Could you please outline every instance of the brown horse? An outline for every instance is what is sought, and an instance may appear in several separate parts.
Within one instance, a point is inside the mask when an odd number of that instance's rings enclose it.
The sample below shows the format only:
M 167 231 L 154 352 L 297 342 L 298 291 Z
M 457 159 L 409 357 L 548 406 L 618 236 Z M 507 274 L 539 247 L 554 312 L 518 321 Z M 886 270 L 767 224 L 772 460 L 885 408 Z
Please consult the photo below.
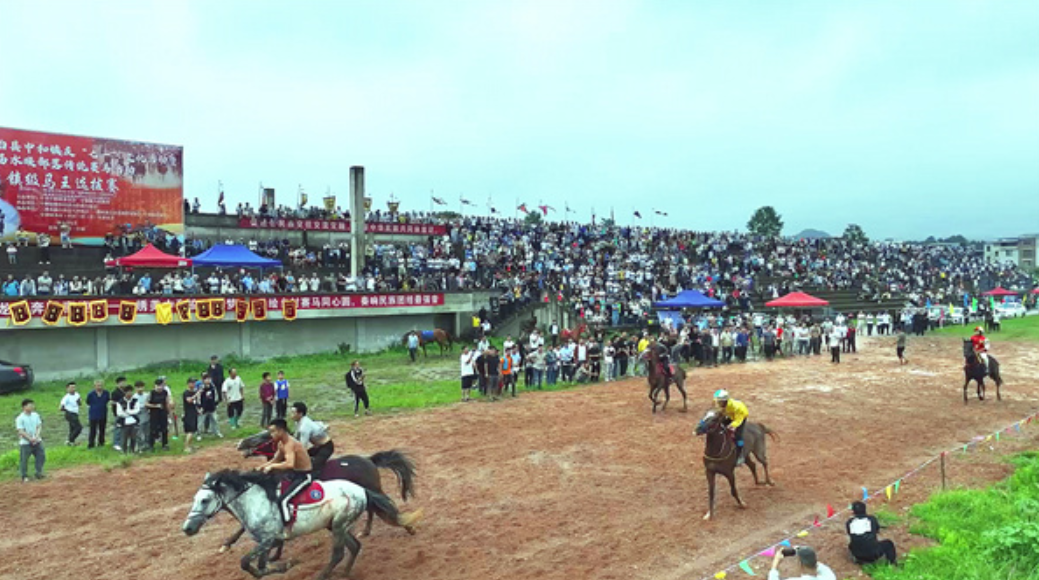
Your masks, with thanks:
M 583 323 L 573 329 L 563 329 L 560 334 L 561 341 L 565 343 L 571 340 L 580 340 L 588 331 L 587 324 Z
M 741 509 L 747 506 L 741 499 L 736 486 L 735 471 L 738 466 L 739 453 L 734 436 L 722 421 L 723 415 L 716 409 L 709 410 L 698 424 L 695 431 L 696 435 L 706 435 L 706 439 L 703 460 L 708 483 L 709 499 L 709 508 L 703 519 L 708 520 L 712 519 L 715 506 L 716 475 L 721 473 L 729 482 L 732 494 Z M 761 485 L 755 463 L 751 458 L 751 454 L 763 465 L 765 478 L 764 484 L 770 486 L 774 485 L 769 474 L 766 447 L 766 434 L 778 442 L 778 435 L 762 424 L 747 422 L 744 431 L 745 461 L 753 475 L 756 485 Z
M 647 379 L 649 386 L 649 397 L 653 404 L 653 413 L 657 411 L 658 401 L 658 394 L 663 390 L 665 397 L 661 411 L 666 411 L 666 407 L 670 399 L 670 386 L 672 381 L 683 396 L 683 407 L 680 412 L 687 412 L 687 394 L 684 388 L 684 382 L 686 375 L 685 371 L 677 364 L 673 365 L 674 373 L 671 380 L 667 380 L 664 374 L 657 350 L 658 343 L 651 343 L 645 350 L 642 356 L 646 358 L 648 370 Z
M 419 345 L 422 351 L 424 357 L 428 357 L 426 350 L 427 343 L 434 342 L 438 344 L 440 348 L 440 356 L 443 356 L 445 352 L 453 352 L 453 342 L 450 333 L 444 330 L 438 328 L 431 331 L 418 331 L 419 341 Z M 402 339 L 402 344 L 406 346 L 411 332 L 407 332 Z

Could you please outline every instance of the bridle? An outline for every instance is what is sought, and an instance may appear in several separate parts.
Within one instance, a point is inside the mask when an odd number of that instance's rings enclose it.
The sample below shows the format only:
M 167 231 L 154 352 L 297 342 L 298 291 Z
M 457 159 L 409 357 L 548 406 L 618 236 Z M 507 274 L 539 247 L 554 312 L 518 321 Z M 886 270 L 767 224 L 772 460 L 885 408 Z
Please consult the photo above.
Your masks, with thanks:
M 229 500 L 225 500 L 221 494 L 208 483 L 204 483 L 199 489 L 212 492 L 218 503 L 219 507 L 209 514 L 194 510 L 189 511 L 187 518 L 189 520 L 195 517 L 202 516 L 207 521 L 223 510 L 228 509 L 228 506 L 252 488 L 255 484 L 246 481 L 247 485 L 233 497 Z
M 714 431 L 720 432 L 723 438 L 722 449 L 723 451 L 729 442 L 729 438 L 725 431 L 724 427 L 716 419 L 708 426 L 704 420 L 700 421 L 699 425 L 705 426 L 703 435 L 708 436 Z M 724 461 L 731 457 L 738 447 L 732 443 L 728 452 L 720 457 L 714 457 L 708 454 L 706 444 L 703 456 L 706 460 L 717 462 Z

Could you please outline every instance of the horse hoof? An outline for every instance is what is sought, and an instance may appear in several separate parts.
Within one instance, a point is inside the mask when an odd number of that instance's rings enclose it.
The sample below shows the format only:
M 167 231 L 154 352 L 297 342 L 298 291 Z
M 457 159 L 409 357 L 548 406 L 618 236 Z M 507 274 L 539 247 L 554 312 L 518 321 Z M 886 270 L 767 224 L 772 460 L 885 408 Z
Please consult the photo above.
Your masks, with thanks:
M 708 521 L 712 519 L 712 515 L 711 512 L 708 512 L 703 518 L 703 520 Z
M 738 505 L 739 509 L 747 509 L 747 504 L 742 502 L 741 501 Z
M 222 554 L 225 553 L 229 551 L 229 547 L 230 546 L 224 545 L 220 547 L 218 553 Z
M 687 408 L 684 408 L 680 410 L 681 413 L 685 413 L 687 412 Z

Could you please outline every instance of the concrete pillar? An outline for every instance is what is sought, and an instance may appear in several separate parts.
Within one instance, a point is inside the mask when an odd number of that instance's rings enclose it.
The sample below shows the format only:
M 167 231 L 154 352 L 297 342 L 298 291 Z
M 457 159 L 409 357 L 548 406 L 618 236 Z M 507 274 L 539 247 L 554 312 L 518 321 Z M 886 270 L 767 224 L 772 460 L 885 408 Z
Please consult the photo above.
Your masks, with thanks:
M 94 329 L 95 331 L 95 342 L 97 363 L 96 364 L 96 370 L 102 372 L 108 370 L 110 363 L 109 354 L 108 333 L 108 329 L 104 327 L 98 327 Z
M 351 215 L 351 275 L 358 278 L 364 265 L 365 251 L 364 243 L 365 229 L 365 224 L 364 220 L 365 214 L 364 199 L 365 195 L 364 176 L 364 168 L 360 166 L 351 166 L 350 171 L 350 197 L 349 204 Z
M 239 356 L 245 359 L 251 358 L 251 333 L 252 325 L 248 323 L 239 323 L 238 326 L 240 330 L 239 337 Z

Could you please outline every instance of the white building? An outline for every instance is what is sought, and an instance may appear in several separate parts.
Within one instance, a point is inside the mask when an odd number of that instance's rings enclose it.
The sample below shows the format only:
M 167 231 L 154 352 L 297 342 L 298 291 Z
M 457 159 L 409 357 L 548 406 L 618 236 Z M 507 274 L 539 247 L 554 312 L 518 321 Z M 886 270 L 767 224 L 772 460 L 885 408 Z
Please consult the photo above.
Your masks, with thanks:
M 1039 234 L 1029 234 L 1014 238 L 1001 238 L 993 242 L 986 243 L 984 247 L 984 256 L 987 262 L 999 264 L 1011 263 L 1025 270 L 1031 270 L 1036 268 L 1036 260 L 1037 242 L 1039 242 Z

